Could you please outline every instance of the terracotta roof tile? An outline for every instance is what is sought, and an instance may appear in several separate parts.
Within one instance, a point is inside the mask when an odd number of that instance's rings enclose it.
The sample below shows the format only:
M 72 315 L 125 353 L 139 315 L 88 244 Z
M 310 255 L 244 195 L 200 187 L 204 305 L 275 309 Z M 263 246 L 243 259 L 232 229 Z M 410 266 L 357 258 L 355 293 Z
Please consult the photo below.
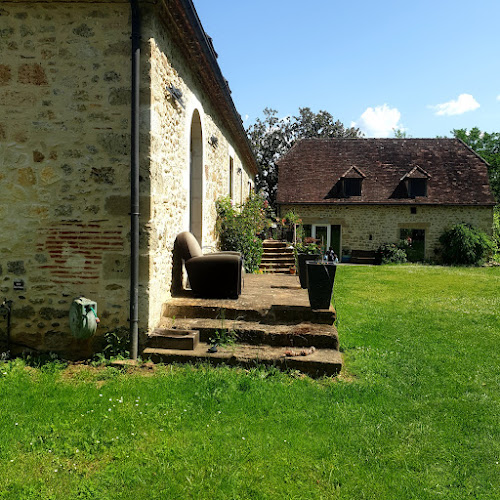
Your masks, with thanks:
M 277 200 L 279 204 L 308 203 L 349 204 L 416 204 L 477 205 L 495 205 L 489 182 L 486 162 L 458 139 L 305 139 L 296 144 L 278 163 L 279 173 Z M 361 196 L 344 197 L 341 184 L 345 173 L 348 178 L 360 178 L 356 171 L 363 174 Z M 418 196 L 414 199 L 408 197 L 405 183 L 409 179 L 427 179 L 427 196 Z

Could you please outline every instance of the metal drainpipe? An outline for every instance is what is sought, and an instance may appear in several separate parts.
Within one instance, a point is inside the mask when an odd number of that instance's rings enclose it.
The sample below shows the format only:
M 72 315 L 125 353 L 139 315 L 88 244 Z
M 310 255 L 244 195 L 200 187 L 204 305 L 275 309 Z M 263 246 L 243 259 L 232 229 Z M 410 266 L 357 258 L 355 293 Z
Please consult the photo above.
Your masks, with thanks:
M 132 43 L 131 64 L 132 68 L 131 81 L 131 202 L 130 215 L 131 219 L 130 280 L 130 326 L 131 348 L 131 359 L 136 360 L 138 356 L 138 331 L 139 313 L 138 309 L 139 289 L 139 173 L 139 100 L 140 78 L 140 43 L 141 39 L 140 26 L 140 16 L 138 0 L 130 0 L 131 12 L 131 39 Z

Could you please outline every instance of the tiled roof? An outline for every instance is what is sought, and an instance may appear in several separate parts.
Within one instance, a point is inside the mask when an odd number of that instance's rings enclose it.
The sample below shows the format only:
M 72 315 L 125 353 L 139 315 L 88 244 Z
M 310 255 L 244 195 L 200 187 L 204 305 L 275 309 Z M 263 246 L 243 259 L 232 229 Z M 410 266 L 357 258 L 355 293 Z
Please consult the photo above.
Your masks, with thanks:
M 306 139 L 299 142 L 278 162 L 279 174 L 277 200 L 279 204 L 307 203 L 338 204 L 434 204 L 457 205 L 495 205 L 488 179 L 487 163 L 458 139 Z M 411 179 L 427 179 L 427 196 L 408 198 L 406 183 Z M 342 181 L 346 178 L 361 178 L 360 173 L 364 176 L 361 181 L 361 196 L 343 197 Z

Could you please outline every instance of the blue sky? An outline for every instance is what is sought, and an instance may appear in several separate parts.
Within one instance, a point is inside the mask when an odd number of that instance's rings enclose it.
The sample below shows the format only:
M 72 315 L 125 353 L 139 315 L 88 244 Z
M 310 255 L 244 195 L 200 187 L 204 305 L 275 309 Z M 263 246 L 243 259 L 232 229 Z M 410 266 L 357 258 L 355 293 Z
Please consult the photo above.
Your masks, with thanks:
M 300 107 L 310 107 L 313 111 L 326 110 L 347 125 L 356 124 L 369 137 L 393 137 L 393 128 L 403 129 L 412 137 L 449 136 L 452 129 L 477 127 L 488 132 L 500 132 L 500 0 L 478 0 L 474 2 L 461 0 L 356 0 L 193 0 L 204 29 L 213 39 L 223 74 L 228 79 L 236 106 L 248 127 L 268 107 L 278 110 L 279 116 L 296 115 Z

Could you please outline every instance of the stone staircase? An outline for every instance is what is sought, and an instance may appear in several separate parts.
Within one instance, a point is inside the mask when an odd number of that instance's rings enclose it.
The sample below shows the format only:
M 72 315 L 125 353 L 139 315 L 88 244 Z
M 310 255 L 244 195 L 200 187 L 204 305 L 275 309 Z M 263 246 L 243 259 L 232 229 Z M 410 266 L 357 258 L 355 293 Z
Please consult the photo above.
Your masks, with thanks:
M 290 268 L 295 267 L 295 258 L 293 250 L 290 246 L 290 244 L 284 241 L 274 240 L 263 240 L 263 253 L 260 266 L 260 270 L 267 273 L 279 273 L 290 274 Z
M 340 372 L 342 364 L 337 330 L 334 325 L 335 315 L 333 308 L 326 310 L 313 310 L 308 306 L 307 292 L 298 285 L 296 276 L 271 275 L 247 275 L 244 292 L 238 300 L 197 299 L 189 296 L 174 298 L 164 305 L 160 326 L 148 335 L 141 357 L 157 362 L 203 362 L 254 367 L 260 364 L 276 366 L 281 369 L 294 369 L 313 376 L 334 375 Z M 218 336 L 231 341 L 226 345 L 219 345 L 216 352 L 209 352 L 210 340 Z

